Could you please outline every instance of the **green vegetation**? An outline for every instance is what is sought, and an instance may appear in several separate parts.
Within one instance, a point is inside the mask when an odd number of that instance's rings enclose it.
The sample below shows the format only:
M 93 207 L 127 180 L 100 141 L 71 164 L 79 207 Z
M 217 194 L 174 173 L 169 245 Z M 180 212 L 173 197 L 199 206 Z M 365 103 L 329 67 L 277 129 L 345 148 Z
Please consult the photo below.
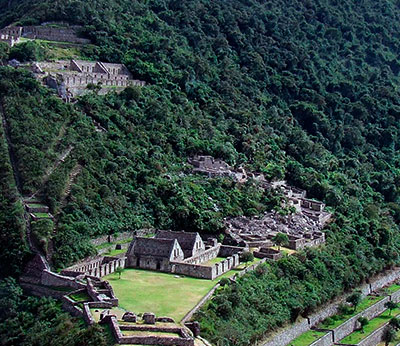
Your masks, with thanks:
M 311 344 L 315 341 L 320 338 L 326 334 L 326 332 L 315 331 L 313 330 L 309 330 L 290 342 L 290 346 L 307 346 Z
M 110 344 L 99 325 L 87 327 L 82 320 L 73 318 L 67 313 L 62 311 L 61 304 L 52 299 L 45 298 L 27 297 L 22 294 L 22 290 L 13 279 L 0 280 L 0 323 L 1 345 L 19 345 L 23 346 L 40 345 L 55 345 L 78 346 L 86 345 L 91 346 L 105 346 Z
M 99 235 L 146 227 L 190 230 L 208 233 L 222 233 L 224 217 L 243 215 L 257 215 L 273 208 L 282 214 L 281 197 L 261 190 L 256 183 L 235 184 L 229 179 L 208 179 L 190 174 L 186 159 L 195 154 L 209 154 L 250 170 L 263 172 L 268 179 L 285 178 L 292 184 L 307 190 L 310 197 L 324 200 L 335 214 L 335 220 L 326 228 L 327 244 L 321 247 L 297 252 L 244 277 L 235 285 L 226 285 L 198 315 L 203 334 L 211 343 L 240 346 L 255 342 L 280 326 L 308 313 L 337 296 L 350 291 L 365 279 L 399 262 L 400 236 L 400 146 L 399 48 L 400 12 L 398 1 L 278 1 L 208 1 L 202 0 L 133 2 L 128 0 L 68 1 L 30 1 L 0 0 L 0 27 L 9 24 L 37 24 L 51 20 L 61 20 L 83 25 L 83 34 L 97 46 L 87 53 L 88 58 L 125 63 L 136 77 L 149 83 L 145 88 L 128 88 L 119 95 L 87 95 L 75 104 L 64 104 L 43 88 L 24 70 L 0 67 L 0 103 L 7 121 L 21 192 L 27 194 L 38 191 L 46 171 L 70 144 L 74 150 L 51 175 L 43 188 L 51 213 L 57 216 L 58 231 L 52 236 L 55 267 L 63 267 L 96 251 L 88 240 Z M 9 266 L 0 269 L 2 275 L 18 275 L 27 257 L 24 224 L 5 144 L 0 142 L 1 188 L 0 219 L 1 225 L 0 260 Z M 1 60 L 19 54 L 23 59 L 44 58 L 44 50 L 27 42 L 9 52 L 0 48 Z M 83 168 L 72 185 L 69 199 L 63 204 L 63 194 L 70 172 L 78 163 Z M 95 131 L 93 119 L 107 130 L 100 133 Z
M 373 319 L 369 321 L 369 323 L 364 327 L 364 331 L 358 330 L 354 332 L 345 338 L 340 341 L 341 343 L 348 344 L 358 344 L 359 342 L 384 324 L 390 321 L 392 317 L 388 309 L 385 312 Z M 396 309 L 392 311 L 394 315 L 400 315 L 400 309 Z
M 396 283 L 397 284 L 394 284 L 386 288 L 387 293 L 390 294 L 391 294 L 399 290 L 400 290 L 400 285 Z

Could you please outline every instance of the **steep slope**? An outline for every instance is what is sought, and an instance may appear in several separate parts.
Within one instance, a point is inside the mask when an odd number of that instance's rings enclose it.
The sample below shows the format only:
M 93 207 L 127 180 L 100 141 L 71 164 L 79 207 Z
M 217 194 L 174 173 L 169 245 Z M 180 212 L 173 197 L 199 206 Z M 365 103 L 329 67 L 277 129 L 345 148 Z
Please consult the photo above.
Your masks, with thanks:
M 399 204 L 399 138 L 400 98 L 398 93 L 400 9 L 397 1 L 254 1 L 154 1 L 146 3 L 128 1 L 56 2 L 43 0 L 33 2 L 0 1 L 0 24 L 18 23 L 25 24 L 61 19 L 84 25 L 83 32 L 98 46 L 90 53 L 93 58 L 125 63 L 136 76 L 150 84 L 144 89 L 129 89 L 120 95 L 99 96 L 89 95 L 73 106 L 63 104 L 39 86 L 24 72 L 1 68 L 0 94 L 25 193 L 31 193 L 39 189 L 46 171 L 71 144 L 74 148 L 67 159 L 51 174 L 43 189 L 47 201 L 59 216 L 59 225 L 54 241 L 55 265 L 62 266 L 94 251 L 86 242 L 90 236 L 146 226 L 219 232 L 222 218 L 229 215 L 256 214 L 275 206 L 275 199 L 250 185 L 239 187 L 228 180 L 201 181 L 189 175 L 185 163 L 190 154 L 205 153 L 264 172 L 268 177 L 284 177 L 297 186 L 307 189 L 312 196 L 323 200 L 335 211 L 336 221 L 329 227 L 327 248 L 307 251 L 273 265 L 268 274 L 255 275 L 218 298 L 201 316 L 206 335 L 211 341 L 235 345 L 247 344 L 287 320 L 307 312 L 383 268 L 398 261 L 400 208 Z M 69 176 L 78 163 L 83 169 L 74 180 L 67 203 L 62 203 Z M 94 120 L 108 131 L 95 132 Z M 59 134 L 62 127 L 67 128 L 60 141 Z

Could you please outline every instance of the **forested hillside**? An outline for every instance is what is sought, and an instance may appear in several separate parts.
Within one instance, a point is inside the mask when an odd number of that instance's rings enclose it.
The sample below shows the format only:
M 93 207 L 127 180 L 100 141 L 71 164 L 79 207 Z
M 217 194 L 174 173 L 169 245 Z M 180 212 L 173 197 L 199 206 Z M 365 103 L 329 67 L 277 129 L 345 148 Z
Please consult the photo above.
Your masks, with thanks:
M 85 52 L 90 58 L 124 63 L 137 78 L 149 82 L 143 89 L 129 88 L 119 95 L 98 96 L 94 93 L 81 99 L 74 105 L 64 104 L 36 82 L 26 71 L 0 67 L 0 100 L 7 123 L 23 195 L 29 195 L 41 188 L 57 220 L 57 230 L 53 237 L 55 267 L 62 267 L 94 252 L 87 240 L 97 235 L 145 227 L 171 228 L 219 233 L 222 229 L 222 218 L 233 215 L 255 215 L 276 206 L 276 198 L 250 184 L 239 186 L 226 179 L 205 180 L 189 174 L 186 159 L 194 154 L 209 154 L 263 173 L 269 178 L 285 178 L 291 183 L 308 191 L 310 196 L 323 200 L 335 212 L 335 220 L 327 229 L 328 241 L 325 247 L 286 258 L 271 266 L 267 272 L 257 272 L 224 291 L 199 315 L 205 336 L 212 342 L 230 345 L 245 345 L 285 322 L 309 311 L 369 276 L 398 261 L 400 239 L 398 225 L 400 221 L 399 192 L 400 98 L 398 86 L 400 66 L 399 54 L 400 4 L 396 1 L 302 1 L 298 0 L 284 1 L 128 1 L 12 1 L 0 0 L 0 27 L 10 24 L 37 24 L 53 19 L 83 25 L 83 34 L 96 45 Z M 2 275 L 18 273 L 26 246 L 21 227 L 16 223 L 5 222 L 1 232 L 17 238 L 12 255 L 7 242 L 1 242 L 0 261 L 6 260 L 16 268 Z M 5 189 L 3 195 L 12 205 L 1 211 L 0 220 L 16 215 L 20 207 Z M 45 173 L 67 148 L 72 148 L 70 156 L 45 180 Z M 81 170 L 72 185 L 71 193 L 66 199 L 65 190 L 71 173 L 78 164 Z M 94 121 L 106 130 L 97 132 Z M 9 172 L 4 181 L 13 179 Z

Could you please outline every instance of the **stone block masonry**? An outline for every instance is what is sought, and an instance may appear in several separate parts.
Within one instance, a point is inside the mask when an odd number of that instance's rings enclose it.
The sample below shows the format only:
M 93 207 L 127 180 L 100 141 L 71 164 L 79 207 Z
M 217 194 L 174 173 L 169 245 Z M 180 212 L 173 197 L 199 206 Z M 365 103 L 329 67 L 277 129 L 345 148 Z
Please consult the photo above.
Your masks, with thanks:
M 317 340 L 310 345 L 311 346 L 329 346 L 333 345 L 333 336 L 332 332 L 328 332 L 328 333 Z

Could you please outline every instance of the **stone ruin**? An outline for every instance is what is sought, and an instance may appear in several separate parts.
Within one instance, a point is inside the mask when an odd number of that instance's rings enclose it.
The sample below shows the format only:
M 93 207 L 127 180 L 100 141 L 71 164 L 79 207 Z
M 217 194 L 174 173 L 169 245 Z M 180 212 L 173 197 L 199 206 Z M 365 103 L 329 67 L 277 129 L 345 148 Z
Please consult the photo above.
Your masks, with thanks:
M 248 179 L 246 172 L 241 168 L 235 170 L 225 162 L 222 160 L 213 158 L 212 156 L 195 156 L 187 161 L 194 167 L 193 170 L 194 173 L 198 173 L 206 175 L 210 178 L 217 177 L 229 177 L 233 179 L 238 182 L 244 182 Z
M 55 62 L 36 62 L 32 64 L 31 69 L 37 79 L 43 82 L 44 84 L 57 91 L 57 94 L 66 101 L 70 101 L 75 97 L 85 94 L 89 91 L 88 86 L 89 84 L 100 87 L 99 94 L 105 94 L 110 91 L 120 91 L 129 86 L 143 86 L 147 83 L 143 81 L 133 79 L 132 75 L 125 65 L 121 64 L 76 60 L 66 61 L 62 60 Z
M 305 247 L 320 245 L 325 242 L 325 236 L 321 224 L 306 215 L 299 213 L 291 215 L 283 216 L 274 211 L 266 213 L 260 217 L 254 217 L 250 218 L 244 216 L 225 219 L 227 237 L 225 241 L 230 244 L 252 247 L 270 248 L 274 245 L 272 239 L 277 233 L 284 233 L 288 235 L 289 241 L 287 247 L 294 250 L 298 250 Z M 258 252 L 267 253 L 265 249 Z M 277 257 L 272 255 L 273 259 Z
M 243 249 L 239 247 L 227 247 L 222 245 L 215 239 L 211 238 L 204 242 L 198 233 L 183 232 L 162 231 L 158 230 L 154 238 L 142 237 L 135 237 L 132 241 L 127 252 L 127 267 L 140 268 L 173 273 L 212 280 L 235 267 L 239 264 L 239 254 Z M 226 258 L 220 262 L 208 265 L 205 264 L 218 256 Z
M 91 40 L 79 37 L 80 26 L 71 26 L 63 22 L 61 26 L 52 26 L 43 24 L 38 26 L 10 26 L 0 29 L 0 41 L 8 43 L 11 47 L 15 44 L 20 42 L 21 38 L 33 39 L 33 40 L 37 39 L 61 42 L 67 42 L 77 44 L 89 44 Z

